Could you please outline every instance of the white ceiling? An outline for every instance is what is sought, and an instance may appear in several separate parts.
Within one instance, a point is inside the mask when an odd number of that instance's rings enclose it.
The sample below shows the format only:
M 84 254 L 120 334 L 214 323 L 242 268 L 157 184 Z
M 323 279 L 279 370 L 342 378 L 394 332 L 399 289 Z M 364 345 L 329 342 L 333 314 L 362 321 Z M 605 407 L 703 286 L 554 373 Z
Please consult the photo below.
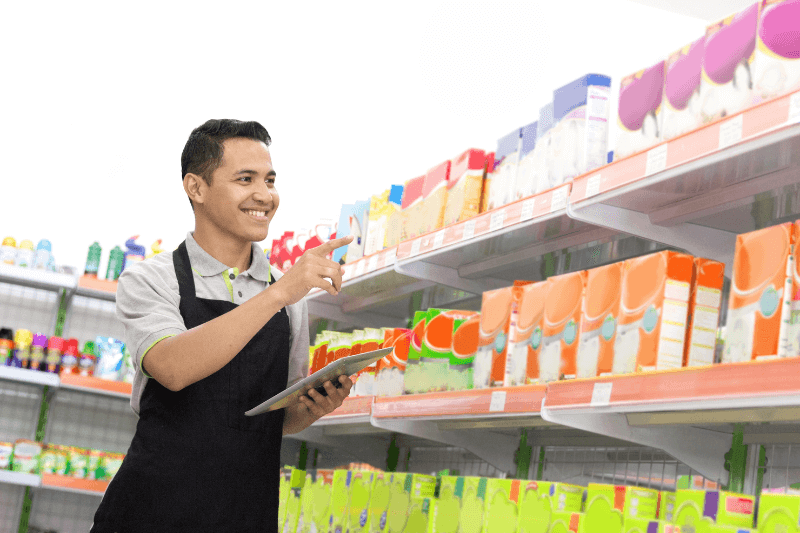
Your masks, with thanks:
M 755 0 L 630 0 L 630 1 L 683 15 L 701 19 L 711 22 L 721 19 L 743 8 L 753 4 Z

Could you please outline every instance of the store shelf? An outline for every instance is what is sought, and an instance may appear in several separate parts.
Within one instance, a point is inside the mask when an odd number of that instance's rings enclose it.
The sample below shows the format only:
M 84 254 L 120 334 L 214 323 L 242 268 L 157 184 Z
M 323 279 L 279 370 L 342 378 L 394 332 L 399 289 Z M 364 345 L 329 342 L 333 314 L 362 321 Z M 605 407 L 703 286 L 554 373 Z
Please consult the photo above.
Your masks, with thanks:
M 93 394 L 116 397 L 126 399 L 130 399 L 132 391 L 132 385 L 129 383 L 107 380 L 94 377 L 90 377 L 73 374 L 61 375 L 60 384 L 61 388 L 73 390 Z
M 3 366 L 0 366 L 0 380 L 12 381 L 42 386 L 54 387 L 58 387 L 60 382 L 58 375 L 50 373 L 27 369 L 23 369 Z
M 0 470 L 0 483 L 31 487 L 37 487 L 41 486 L 41 480 L 40 476 L 33 474 L 17 472 L 13 472 L 8 470 Z
M 57 273 L 39 269 L 25 268 L 4 264 L 0 264 L 0 282 L 50 291 L 57 291 L 63 289 L 69 291 L 74 290 L 77 285 L 77 281 L 74 276 L 67 274 Z
M 79 278 L 77 282 L 76 295 L 94 298 L 109 301 L 116 301 L 116 293 L 118 282 L 116 281 L 100 280 L 93 277 L 84 275 Z
M 47 489 L 97 496 L 102 497 L 109 484 L 109 481 L 81 479 L 72 478 L 67 476 L 48 474 L 43 474 L 41 478 L 41 487 Z

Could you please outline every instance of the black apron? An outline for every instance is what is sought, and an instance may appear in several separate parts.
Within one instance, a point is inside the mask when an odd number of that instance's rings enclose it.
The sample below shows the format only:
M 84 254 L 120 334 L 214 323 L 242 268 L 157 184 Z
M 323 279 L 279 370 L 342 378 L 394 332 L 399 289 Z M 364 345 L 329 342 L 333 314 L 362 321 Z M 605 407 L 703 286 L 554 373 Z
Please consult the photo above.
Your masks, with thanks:
M 271 319 L 226 366 L 215 373 L 177 392 L 170 391 L 153 379 L 148 380 L 141 400 L 139 421 L 131 445 L 119 471 L 110 484 L 96 513 L 92 532 L 216 532 L 223 531 L 273 533 L 278 531 L 280 452 L 284 410 L 246 418 L 244 412 L 287 388 L 291 328 L 285 307 Z M 180 292 L 180 312 L 188 330 L 201 325 L 237 307 L 231 302 L 197 298 L 185 241 L 172 253 Z

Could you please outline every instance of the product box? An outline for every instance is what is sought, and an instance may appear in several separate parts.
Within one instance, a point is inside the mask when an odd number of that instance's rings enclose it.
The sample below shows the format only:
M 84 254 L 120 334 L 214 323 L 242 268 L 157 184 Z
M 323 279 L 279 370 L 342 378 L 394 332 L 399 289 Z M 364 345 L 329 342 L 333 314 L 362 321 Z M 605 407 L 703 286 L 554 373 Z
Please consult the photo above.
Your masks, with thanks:
M 374 474 L 370 500 L 369 502 L 367 528 L 368 533 L 382 533 L 386 531 L 387 519 L 392 490 L 392 473 L 386 472 L 375 472 Z
M 408 527 L 413 527 L 417 531 L 423 522 L 427 526 L 430 501 L 434 496 L 436 481 L 436 477 L 419 474 L 404 474 L 396 473 L 392 475 L 391 494 L 386 521 L 386 529 L 388 533 L 404 533 Z
M 298 469 L 292 469 L 291 479 L 288 487 L 287 498 L 285 504 L 285 516 L 282 529 L 283 533 L 295 533 L 298 529 L 299 520 L 302 510 L 302 493 L 306 478 L 306 472 Z
M 723 263 L 702 258 L 695 258 L 692 288 L 692 293 L 690 297 L 687 335 L 684 350 L 684 366 L 702 366 L 714 364 L 714 360 L 717 332 L 719 321 L 725 267 Z
M 421 233 L 428 233 L 434 231 L 443 227 L 448 194 L 451 162 L 448 160 L 430 169 L 425 175 L 423 186 L 422 229 Z
M 357 380 L 354 386 L 354 390 L 355 396 L 375 396 L 375 390 L 376 376 L 378 361 L 362 369 L 357 375 Z M 358 353 L 363 353 L 378 350 L 384 342 L 384 334 L 383 330 L 375 328 L 365 328 L 362 334 Z M 355 355 L 354 351 L 351 355 Z
M 563 533 L 580 531 L 582 499 L 585 490 L 581 487 L 555 483 L 536 481 L 522 481 L 519 508 L 518 532 L 524 533 L 559 532 Z
M 346 532 L 349 519 L 350 491 L 350 485 L 352 480 L 353 472 L 349 470 L 334 470 L 330 504 L 329 533 L 341 533 Z
M 25 439 L 17 439 L 14 444 L 14 448 L 10 463 L 11 470 L 15 472 L 29 473 L 33 474 L 39 472 L 39 462 L 42 451 L 42 446 L 40 443 Z
M 682 367 L 694 258 L 690 255 L 669 251 L 665 251 L 625 261 L 621 301 L 613 368 L 614 373 L 621 373 L 678 368 Z
M 617 137 L 614 155 L 615 159 L 620 159 L 648 149 L 661 141 L 662 104 L 665 73 L 665 61 L 661 61 L 652 66 L 625 77 L 621 81 L 617 120 Z
M 376 385 L 376 396 L 399 396 L 403 394 L 403 385 L 411 338 L 411 330 L 402 328 L 394 328 L 387 331 L 388 340 L 385 336 L 384 348 L 392 347 L 393 351 L 378 362 Z
M 554 111 L 554 122 L 551 141 L 551 153 L 550 186 L 554 187 L 569 181 L 575 177 L 606 164 L 608 147 L 608 129 L 610 90 L 611 79 L 605 75 L 589 74 L 554 91 L 553 107 Z
M 547 281 L 513 287 L 513 299 L 509 331 L 509 343 L 506 362 L 504 386 L 514 386 L 537 383 L 539 379 L 539 356 L 542 344 L 542 331 L 544 316 L 544 307 L 547 295 Z
M 461 499 L 461 505 L 460 514 L 458 520 L 458 529 L 459 533 L 485 533 L 484 529 L 486 505 L 486 499 L 488 479 L 476 477 L 465 477 Z
M 651 489 L 617 485 L 589 484 L 587 488 L 587 516 L 589 512 L 589 506 L 593 504 L 595 499 L 604 499 L 609 504 L 608 508 L 618 510 L 622 515 L 623 519 L 634 518 L 653 520 L 657 519 L 659 495 L 658 491 Z
M 309 533 L 325 533 L 329 531 L 331 516 L 331 509 L 332 493 L 335 470 L 327 470 L 319 469 L 315 472 L 313 483 L 307 483 L 303 490 L 304 500 L 303 522 L 306 529 Z
M 699 128 L 702 124 L 700 90 L 705 41 L 705 37 L 701 37 L 673 53 L 667 58 L 664 83 L 662 129 L 662 140 L 669 140 Z
M 704 123 L 738 113 L 753 104 L 753 62 L 756 40 L 759 6 L 757 2 L 749 7 L 707 27 L 705 37 L 702 80 L 700 89 L 701 105 L 701 117 Z
M 612 533 L 623 533 L 624 514 L 621 509 L 614 506 L 614 500 L 609 498 L 604 495 L 594 495 L 590 484 L 588 491 L 585 509 L 585 513 L 581 525 L 581 533 L 595 532 Z
M 475 149 L 469 149 L 452 160 L 449 179 L 447 183 L 447 201 L 444 213 L 443 224 L 445 226 L 459 222 L 480 214 L 480 205 L 483 188 L 484 171 L 486 166 L 486 154 L 483 150 Z
M 350 235 L 354 237 L 353 241 L 346 247 L 341 247 L 334 251 L 333 260 L 342 264 L 352 262 L 363 257 L 366 240 L 366 234 L 370 201 L 364 201 L 353 204 L 343 204 L 340 213 L 339 221 L 337 227 L 337 237 L 344 237 Z
M 487 177 L 488 192 L 487 210 L 493 210 L 506 204 L 512 200 L 519 158 L 519 152 L 521 141 L 521 129 L 517 128 L 498 140 L 497 148 L 494 158 L 494 168 L 491 177 Z
M 281 531 L 285 521 L 286 511 L 286 504 L 288 500 L 288 495 L 292 474 L 292 467 L 285 466 L 280 469 L 279 496 L 279 504 L 278 527 Z
M 423 188 L 425 175 L 407 181 L 404 186 L 401 206 L 402 216 L 401 241 L 406 241 L 422 234 L 423 220 Z
M 625 533 L 673 533 L 675 526 L 666 522 L 659 520 L 626 517 L 624 520 L 623 531 Z
M 549 528 L 548 533 L 577 533 L 582 532 L 581 525 L 584 514 L 575 512 L 571 513 L 565 512 L 554 512 L 552 516 L 550 530 Z
M 481 213 L 487 211 L 490 192 L 491 176 L 494 171 L 495 161 L 495 152 L 489 152 L 486 156 L 486 162 L 484 172 L 483 185 L 481 197 L 480 210 Z
M 675 503 L 676 500 L 674 492 L 668 491 L 662 491 L 659 495 L 659 504 L 658 517 L 660 520 L 672 523 L 674 519 Z
M 580 323 L 587 272 L 580 271 L 549 278 L 544 313 L 543 338 L 543 346 L 539 359 L 540 372 L 539 379 L 543 382 L 574 378 L 577 371 L 577 356 L 580 334 Z M 558 299 L 552 295 L 559 295 Z
M 792 253 L 793 247 L 798 239 L 798 228 L 789 222 L 737 236 L 726 326 L 725 346 L 722 363 L 746 361 L 763 357 L 789 355 L 789 329 L 790 311 L 794 284 L 792 277 L 794 259 Z
M 797 532 L 800 524 L 800 496 L 784 494 L 775 494 L 761 493 L 758 509 L 758 530 L 764 533 Z
M 433 519 L 431 525 L 431 533 L 458 533 L 459 529 L 459 521 L 464 493 L 465 478 L 457 476 L 440 476 L 440 482 L 439 497 L 434 510 Z
M 404 379 L 404 394 L 415 394 L 420 392 L 419 386 L 420 372 L 420 360 L 423 340 L 425 336 L 425 331 L 427 316 L 427 311 L 416 311 L 413 320 L 407 362 Z
M 314 482 L 315 473 L 312 471 L 306 473 L 306 475 L 300 500 L 300 508 L 296 531 L 298 533 L 310 533 L 312 528 L 313 521 L 311 508 L 312 496 L 310 495 Z
M 398 245 L 402 240 L 402 228 L 403 224 L 402 211 L 402 200 L 404 187 L 401 185 L 392 185 L 390 191 L 388 202 L 390 213 L 387 219 L 387 223 L 385 247 L 390 248 Z
M 350 533 L 367 533 L 368 524 L 371 494 L 373 487 L 375 473 L 371 471 L 351 471 L 349 507 L 346 531 Z
M 613 367 L 617 325 L 619 316 L 624 266 L 622 262 L 612 264 L 588 270 L 580 323 L 580 341 L 577 358 L 577 377 L 581 378 L 601 376 L 611 374 Z
M 475 388 L 486 388 L 496 386 L 502 386 L 505 378 L 505 364 L 507 356 L 507 343 L 513 299 L 513 286 L 484 292 L 482 300 L 478 349 L 473 362 L 473 382 Z
M 384 249 L 387 245 L 387 235 L 389 218 L 395 209 L 389 203 L 390 190 L 388 189 L 379 194 L 371 197 L 368 218 L 368 230 L 364 250 L 364 256 L 372 255 Z
M 456 358 L 453 353 L 453 344 L 455 337 L 461 341 L 466 331 L 472 329 L 470 325 L 465 324 L 471 319 L 477 319 L 478 313 L 471 311 L 429 309 L 426 321 L 425 332 L 420 359 L 420 375 L 423 383 L 421 392 L 429 392 L 449 390 L 456 390 L 456 385 L 450 377 L 450 361 Z M 468 353 L 463 355 L 468 359 L 472 355 Z M 463 325 L 465 331 L 460 331 Z M 472 347 L 466 347 L 468 351 Z
M 478 349 L 480 333 L 480 313 L 472 313 L 467 319 L 457 325 L 453 333 L 452 346 L 449 356 L 448 390 L 465 390 L 474 388 L 473 365 Z
M 551 102 L 540 109 L 537 125 L 536 145 L 533 151 L 533 171 L 536 176 L 537 182 L 536 194 L 540 193 L 557 186 L 553 183 L 554 173 L 551 177 L 550 169 L 553 168 L 552 153 L 552 131 L 554 123 L 554 112 L 553 103 Z
M 518 479 L 488 479 L 487 486 L 486 508 L 484 520 L 484 531 L 495 533 L 515 533 L 518 527 L 519 511 L 520 485 L 525 482 Z
M 684 529 L 698 525 L 705 516 L 717 525 L 753 528 L 755 499 L 751 496 L 719 491 L 709 491 L 686 489 L 676 491 L 676 499 L 675 524 L 680 526 Z
M 522 128 L 519 161 L 512 200 L 517 200 L 531 196 L 536 193 L 538 186 L 538 178 L 537 171 L 539 168 L 535 163 L 535 148 L 537 143 L 538 125 L 538 120 Z
M 759 100 L 764 100 L 800 89 L 800 0 L 761 0 L 754 63 L 753 61 L 755 97 Z

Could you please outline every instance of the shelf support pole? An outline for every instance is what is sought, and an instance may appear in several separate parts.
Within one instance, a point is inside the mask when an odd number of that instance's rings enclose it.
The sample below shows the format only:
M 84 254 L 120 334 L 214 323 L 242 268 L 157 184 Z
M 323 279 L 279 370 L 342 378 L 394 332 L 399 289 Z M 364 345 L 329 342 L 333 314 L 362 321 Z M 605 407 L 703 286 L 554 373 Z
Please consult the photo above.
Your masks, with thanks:
M 533 447 L 527 444 L 528 429 L 524 428 L 521 431 L 519 446 L 515 454 L 516 472 L 516 479 L 527 479 L 529 474 Z
M 737 493 L 743 493 L 747 468 L 747 462 L 748 446 L 743 444 L 744 424 L 736 424 L 732 439 L 731 449 L 725 456 L 725 468 L 729 473 L 729 482 L 726 490 Z

